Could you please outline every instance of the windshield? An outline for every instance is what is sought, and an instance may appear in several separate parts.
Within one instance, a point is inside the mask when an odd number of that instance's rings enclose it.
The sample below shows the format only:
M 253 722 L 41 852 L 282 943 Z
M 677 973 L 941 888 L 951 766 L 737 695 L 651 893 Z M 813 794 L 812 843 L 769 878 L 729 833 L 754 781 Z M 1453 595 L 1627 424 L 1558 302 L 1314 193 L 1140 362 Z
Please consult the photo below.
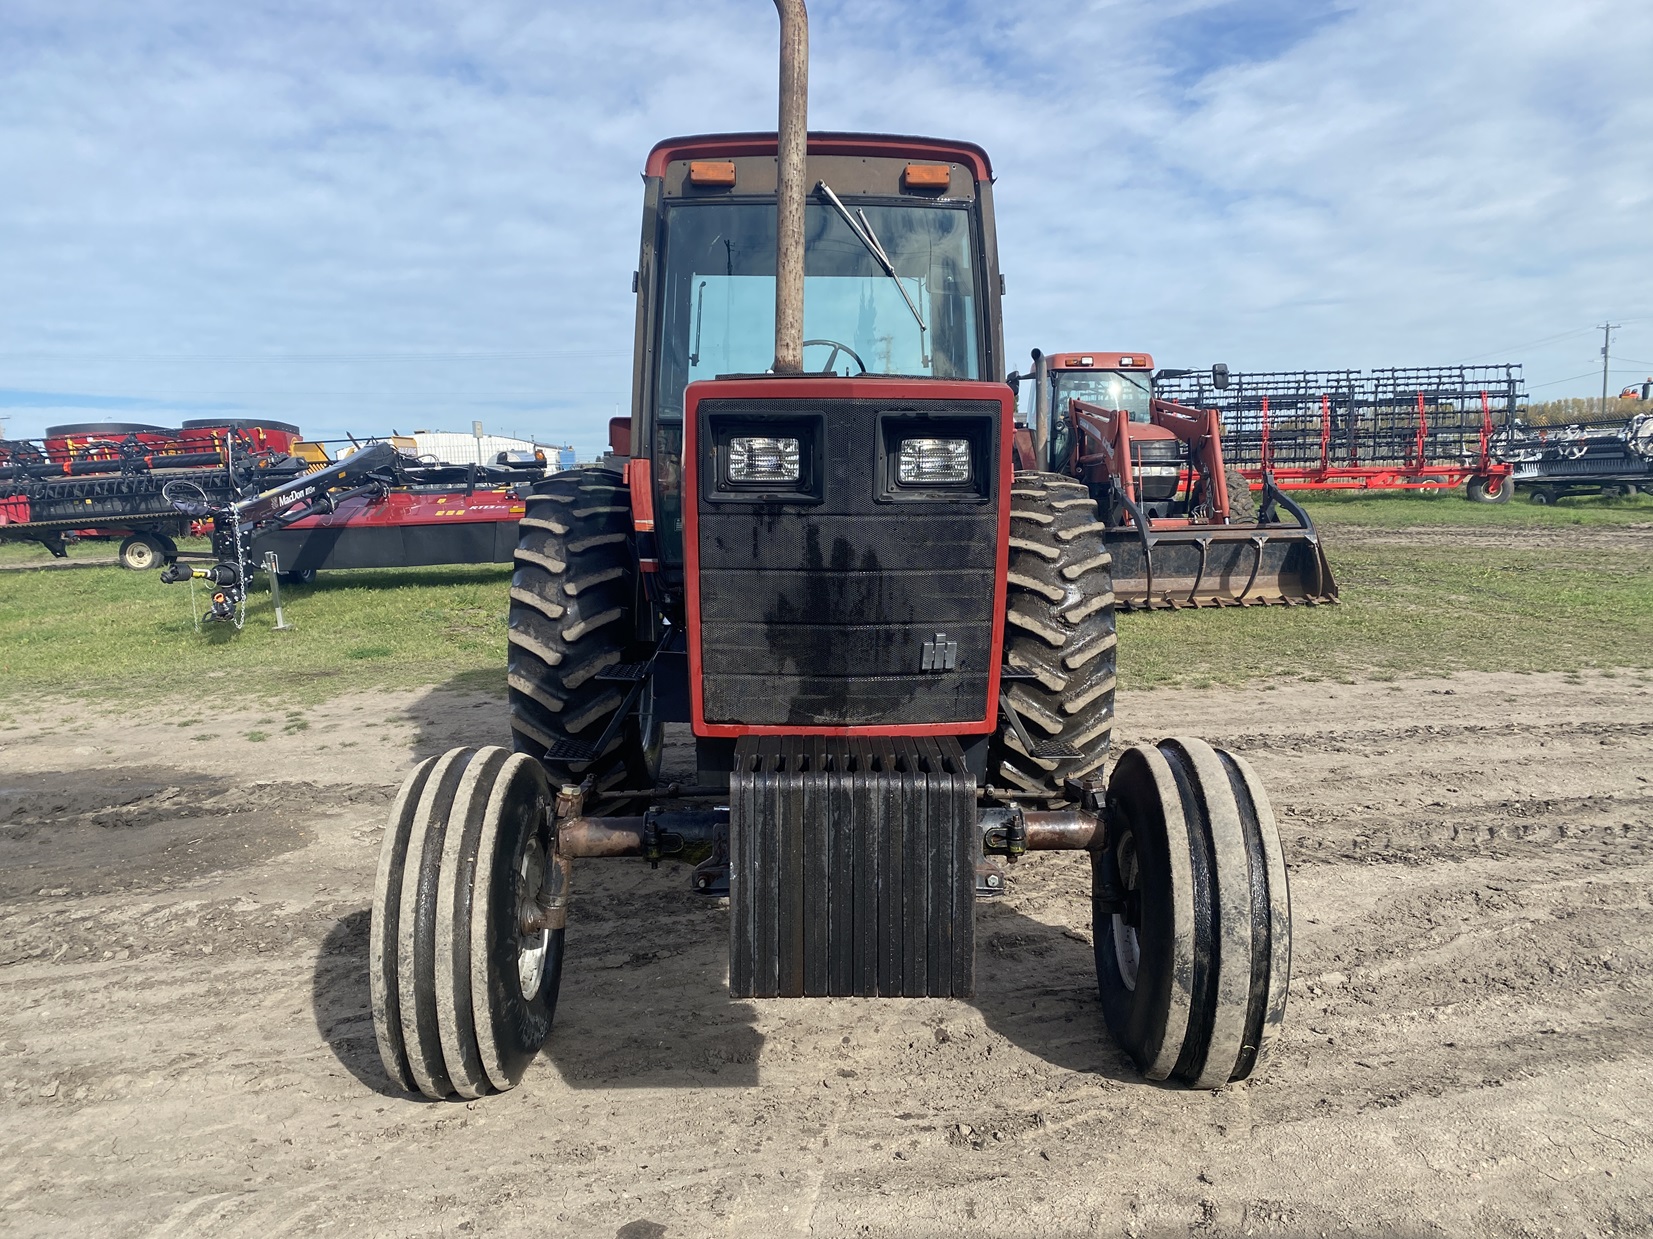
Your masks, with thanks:
M 1100 371 L 1080 372 L 1062 370 L 1052 372 L 1053 406 L 1058 410 L 1058 420 L 1065 421 L 1066 401 L 1076 398 L 1106 409 L 1124 411 L 1131 422 L 1144 423 L 1150 422 L 1151 378 L 1147 372 Z
M 969 210 L 962 207 L 848 204 L 869 227 L 888 259 L 894 278 L 836 208 L 812 194 L 805 217 L 804 369 L 808 371 L 975 379 L 980 375 L 979 332 Z M 659 412 L 665 418 L 681 417 L 683 390 L 691 381 L 723 375 L 765 373 L 774 359 L 775 208 L 772 202 L 675 204 L 667 213 L 659 346 Z

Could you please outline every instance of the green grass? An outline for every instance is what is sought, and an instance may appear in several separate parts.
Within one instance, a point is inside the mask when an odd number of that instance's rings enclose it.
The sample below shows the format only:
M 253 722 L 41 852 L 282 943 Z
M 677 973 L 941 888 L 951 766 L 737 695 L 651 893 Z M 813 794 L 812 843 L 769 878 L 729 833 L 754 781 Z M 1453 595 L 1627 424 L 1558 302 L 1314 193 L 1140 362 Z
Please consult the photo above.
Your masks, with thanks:
M 1450 526 L 1470 528 L 1498 527 L 1552 529 L 1579 527 L 1629 527 L 1653 524 L 1653 497 L 1641 494 L 1629 498 L 1607 499 L 1589 496 L 1567 497 L 1552 507 L 1531 504 L 1520 494 L 1505 504 L 1486 504 L 1467 501 L 1461 491 L 1429 493 L 1326 493 L 1309 496 L 1297 491 L 1291 496 L 1304 504 L 1316 524 L 1333 530 L 1339 525 L 1387 529 Z
M 1334 607 L 1130 614 L 1120 616 L 1120 681 L 1130 688 L 1282 679 L 1386 678 L 1463 670 L 1568 671 L 1653 667 L 1653 538 L 1630 538 L 1622 549 L 1524 541 L 1521 530 L 1628 527 L 1653 525 L 1653 499 L 1565 501 L 1557 507 L 1471 504 L 1459 496 L 1357 496 L 1310 499 L 1343 599 Z M 221 624 L 195 629 L 189 588 L 113 567 L 0 571 L 0 697 L 60 693 L 119 700 L 174 698 L 184 706 L 196 695 L 266 701 L 271 715 L 253 725 L 290 734 L 306 728 L 300 707 L 346 691 L 441 684 L 499 691 L 504 677 L 508 566 L 325 572 L 313 586 L 282 589 L 289 631 L 274 632 L 270 596 L 259 578 L 242 632 Z M 1362 529 L 1431 530 L 1421 546 L 1362 538 Z M 1509 527 L 1510 537 L 1454 544 L 1444 530 Z M 9 554 L 49 558 L 42 549 L 0 545 Z M 207 594 L 198 586 L 194 604 L 204 608 Z M 194 710 L 179 727 L 197 726 Z
M 1331 607 L 1122 614 L 1118 620 L 1120 683 L 1127 687 L 1188 686 L 1281 678 L 1327 679 L 1378 678 L 1468 670 L 1542 671 L 1653 667 L 1653 540 L 1623 548 L 1524 546 L 1521 528 L 1644 526 L 1653 520 L 1653 500 L 1571 502 L 1555 508 L 1472 504 L 1456 496 L 1319 497 L 1307 506 L 1324 535 L 1325 551 L 1341 591 L 1341 602 Z M 1431 533 L 1431 545 L 1391 545 L 1358 539 L 1357 529 L 1453 528 L 1508 526 L 1508 543 L 1492 547 L 1484 538 L 1455 547 L 1446 533 Z
M 0 572 L 0 695 L 59 692 L 98 697 L 143 698 L 175 694 L 182 703 L 195 695 L 236 696 L 287 703 L 311 702 L 361 687 L 407 687 L 450 682 L 472 688 L 503 685 L 508 565 L 477 566 L 324 573 L 313 586 L 281 589 L 288 631 L 275 631 L 270 597 L 261 574 L 250 598 L 244 630 L 218 623 L 195 628 L 189 585 L 161 585 L 157 573 L 136 573 L 113 567 Z M 197 584 L 194 599 L 197 610 L 207 605 L 207 590 Z
M 27 541 L 0 541 L 0 568 L 15 565 L 44 566 L 54 563 L 60 567 L 69 565 L 84 566 L 90 561 L 109 560 L 118 555 L 122 538 L 93 538 L 74 541 L 68 545 L 66 557 L 56 558 L 39 543 Z M 176 543 L 183 551 L 210 552 L 210 538 L 179 538 Z

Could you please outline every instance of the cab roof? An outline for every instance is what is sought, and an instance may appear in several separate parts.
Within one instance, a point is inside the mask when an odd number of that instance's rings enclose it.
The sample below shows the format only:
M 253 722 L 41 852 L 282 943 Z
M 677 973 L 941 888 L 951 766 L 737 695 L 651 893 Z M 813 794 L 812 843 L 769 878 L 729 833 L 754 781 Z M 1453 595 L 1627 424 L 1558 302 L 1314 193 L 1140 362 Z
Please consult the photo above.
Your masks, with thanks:
M 1122 369 L 1153 369 L 1153 358 L 1145 352 L 1122 353 L 1118 352 L 1075 352 L 1052 353 L 1046 355 L 1047 364 L 1053 369 L 1092 369 L 1099 370 Z
M 810 132 L 807 141 L 809 154 L 937 160 L 968 165 L 979 183 L 993 181 L 989 157 L 981 147 L 964 141 L 898 135 L 825 132 Z M 668 163 L 680 160 L 776 155 L 778 144 L 775 132 L 696 135 L 665 139 L 654 146 L 646 162 L 644 176 L 664 177 Z

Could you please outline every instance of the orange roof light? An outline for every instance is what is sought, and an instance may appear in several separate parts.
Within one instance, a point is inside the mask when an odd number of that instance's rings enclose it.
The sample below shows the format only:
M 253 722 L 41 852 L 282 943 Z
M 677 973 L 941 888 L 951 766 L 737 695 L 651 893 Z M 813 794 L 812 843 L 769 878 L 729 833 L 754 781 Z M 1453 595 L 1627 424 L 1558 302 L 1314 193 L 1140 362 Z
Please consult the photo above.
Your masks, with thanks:
M 1094 357 L 1089 355 L 1067 359 L 1064 364 L 1069 367 L 1088 367 L 1094 365 Z
M 903 174 L 903 186 L 908 189 L 944 190 L 949 187 L 951 178 L 951 166 L 943 164 L 925 164 L 909 163 L 905 168 Z
M 689 167 L 689 180 L 693 185 L 719 187 L 733 187 L 736 182 L 736 173 L 734 161 L 691 161 Z

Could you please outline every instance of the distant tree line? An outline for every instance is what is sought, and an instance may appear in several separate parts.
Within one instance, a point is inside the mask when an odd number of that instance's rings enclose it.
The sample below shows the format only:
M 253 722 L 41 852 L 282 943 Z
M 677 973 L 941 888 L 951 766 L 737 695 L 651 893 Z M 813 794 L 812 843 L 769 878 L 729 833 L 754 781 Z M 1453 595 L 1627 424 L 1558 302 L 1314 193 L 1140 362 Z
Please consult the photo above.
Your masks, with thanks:
M 1599 397 L 1574 397 L 1529 404 L 1518 415 L 1529 425 L 1544 426 L 1626 420 L 1639 414 L 1653 412 L 1653 402 L 1631 399 L 1609 398 L 1604 415 Z

